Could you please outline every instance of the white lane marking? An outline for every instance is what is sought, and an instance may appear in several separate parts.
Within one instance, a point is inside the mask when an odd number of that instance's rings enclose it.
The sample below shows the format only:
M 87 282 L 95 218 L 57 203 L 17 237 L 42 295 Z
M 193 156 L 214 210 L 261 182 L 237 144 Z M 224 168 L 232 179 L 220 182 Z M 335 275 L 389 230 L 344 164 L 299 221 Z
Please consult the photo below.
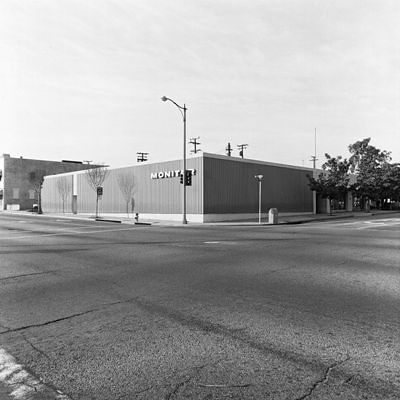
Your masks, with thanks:
M 66 232 L 77 233 L 76 228 L 79 229 L 93 229 L 93 226 L 85 224 L 72 224 L 74 225 L 68 224 L 63 224 L 69 226 L 68 227 L 68 229 L 62 228 L 48 228 L 49 231 L 59 231 Z M 2 236 L 6 236 L 6 239 L 11 239 L 10 235 L 17 233 L 23 233 L 16 230 L 6 231 L 4 231 L 0 230 L 0 239 L 2 239 Z M 33 233 L 36 231 L 34 230 L 26 229 L 25 228 L 24 233 Z M 27 221 L 19 221 L 24 223 Z M 107 229 L 106 227 L 103 229 Z
M 356 229 L 369 229 L 383 226 L 388 227 L 398 225 L 400 224 L 400 219 L 396 218 L 397 219 L 382 219 L 370 221 L 365 221 L 363 226 L 362 226 Z
M 347 229 L 353 229 L 360 230 L 377 228 L 382 227 L 394 227 L 400 224 L 400 218 L 392 218 L 390 219 L 380 219 L 369 221 L 363 221 L 345 222 L 347 223 L 341 222 L 330 221 L 324 222 L 317 222 L 310 224 L 294 225 L 298 229 L 311 229 L 309 228 L 318 229 L 330 229 L 332 228 L 336 230 Z
M 355 225 L 360 223 L 359 221 L 355 221 L 353 222 L 346 222 L 348 223 L 338 222 L 334 223 L 334 225 L 345 226 L 351 225 Z
M 31 375 L 26 371 L 24 370 L 22 365 L 17 363 L 15 359 L 3 349 L 0 347 L 0 381 L 6 386 L 10 388 L 10 396 L 17 400 L 27 400 L 41 393 L 50 392 L 54 395 L 54 399 L 61 400 L 68 400 L 71 399 L 60 391 L 51 389 L 44 384 L 43 382 Z
M 207 241 L 202 243 L 207 244 L 213 244 L 230 245 L 236 245 L 234 246 L 241 244 L 240 242 L 233 240 L 230 241 L 226 240 L 224 241 Z
M 132 228 L 109 229 L 96 230 L 90 231 L 79 231 L 67 230 L 60 232 L 56 233 L 42 234 L 38 234 L 22 236 L 17 236 L 1 238 L 0 236 L 0 241 L 3 240 L 25 239 L 27 239 L 43 237 L 58 236 L 70 234 L 82 234 L 103 233 L 121 231 L 126 231 L 133 230 L 137 229 L 132 227 Z
M 80 230 L 89 229 L 93 229 L 93 226 L 81 225 L 73 225 L 75 226 L 68 225 L 69 229 L 61 228 L 53 228 L 48 230 L 53 233 L 43 234 L 40 235 L 41 236 L 48 236 L 54 234 L 58 232 L 63 233 L 80 233 L 79 229 Z M 5 239 L 20 238 L 19 236 L 15 236 L 13 237 L 9 235 L 15 234 L 13 235 L 23 233 L 19 231 L 13 231 L 1 232 L 0 230 L 0 241 L 5 235 Z M 33 233 L 35 233 L 35 230 L 24 230 L 24 233 L 28 234 Z M 104 230 L 108 229 L 105 226 Z M 40 236 L 38 235 L 37 235 L 34 236 Z

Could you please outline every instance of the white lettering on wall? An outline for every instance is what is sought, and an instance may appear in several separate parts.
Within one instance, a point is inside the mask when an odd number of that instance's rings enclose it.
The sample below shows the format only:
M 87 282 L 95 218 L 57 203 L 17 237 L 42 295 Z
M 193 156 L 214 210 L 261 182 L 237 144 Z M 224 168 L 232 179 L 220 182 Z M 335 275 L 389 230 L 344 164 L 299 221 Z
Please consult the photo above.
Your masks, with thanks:
M 179 176 L 183 175 L 183 170 L 172 170 L 168 171 L 165 171 L 153 172 L 152 171 L 150 175 L 151 179 L 162 179 L 166 178 L 181 177 Z M 196 170 L 194 169 L 187 169 L 187 171 L 191 171 L 192 175 L 196 175 Z

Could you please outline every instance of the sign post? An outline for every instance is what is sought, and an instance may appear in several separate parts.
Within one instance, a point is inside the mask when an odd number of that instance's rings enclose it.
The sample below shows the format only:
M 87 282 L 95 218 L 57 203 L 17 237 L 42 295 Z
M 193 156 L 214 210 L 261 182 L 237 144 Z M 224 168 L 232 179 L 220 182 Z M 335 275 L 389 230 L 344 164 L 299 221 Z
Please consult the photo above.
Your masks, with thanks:
M 261 224 L 261 203 L 262 183 L 263 175 L 256 175 L 255 177 L 259 184 L 259 216 L 258 221 L 259 219 L 259 224 Z

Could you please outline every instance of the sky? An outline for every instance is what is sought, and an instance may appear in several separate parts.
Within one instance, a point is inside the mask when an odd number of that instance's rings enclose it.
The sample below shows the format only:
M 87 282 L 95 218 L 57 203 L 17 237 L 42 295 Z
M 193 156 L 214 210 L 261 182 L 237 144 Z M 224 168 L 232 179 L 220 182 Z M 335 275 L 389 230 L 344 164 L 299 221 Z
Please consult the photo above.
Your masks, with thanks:
M 55 160 L 85 160 L 117 167 L 136 165 L 136 152 L 148 152 L 150 163 L 183 158 L 183 121 L 179 110 L 170 102 L 162 102 L 161 97 L 166 96 L 187 107 L 187 139 L 198 138 L 202 151 L 223 155 L 229 141 L 234 150 L 233 156 L 239 157 L 237 144 L 249 144 L 244 153 L 245 158 L 309 167 L 316 143 L 318 166 L 324 161 L 324 154 L 348 156 L 347 146 L 369 136 L 373 146 L 392 152 L 393 162 L 400 161 L 400 1 L 396 0 L 97 0 L 0 0 L 0 152 L 16 157 Z M 187 145 L 188 158 L 193 146 Z

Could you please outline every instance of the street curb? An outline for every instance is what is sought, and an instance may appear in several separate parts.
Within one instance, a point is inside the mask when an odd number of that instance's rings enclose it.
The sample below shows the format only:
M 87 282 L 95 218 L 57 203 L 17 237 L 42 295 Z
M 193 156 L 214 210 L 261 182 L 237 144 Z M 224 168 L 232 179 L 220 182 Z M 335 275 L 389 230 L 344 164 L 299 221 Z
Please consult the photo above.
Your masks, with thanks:
M 98 222 L 103 222 L 118 223 L 122 223 L 122 221 L 120 220 L 105 219 L 101 218 L 98 217 L 98 218 L 93 219 Z
M 285 220 L 285 217 L 282 217 L 281 221 L 276 224 L 270 224 L 266 222 L 259 224 L 256 222 L 242 222 L 238 221 L 226 222 L 194 223 L 190 223 L 186 225 L 182 225 L 174 223 L 168 223 L 168 221 L 158 221 L 141 222 L 130 220 L 119 220 L 115 219 L 90 216 L 64 215 L 60 215 L 29 213 L 25 214 L 34 217 L 42 217 L 89 221 L 116 223 L 144 226 L 177 227 L 188 227 L 192 228 L 196 227 L 219 226 L 243 227 L 244 226 L 262 226 L 297 225 L 316 222 L 326 222 L 353 218 L 355 219 L 375 216 L 379 216 L 383 217 L 391 215 L 399 215 L 400 211 L 395 210 L 389 211 L 364 213 L 355 213 L 344 215 L 327 215 L 315 218 L 309 218 L 301 219 L 300 215 L 298 220 Z M 10 214 L 18 214 L 23 212 L 10 212 Z
M 288 221 L 280 223 L 290 225 L 300 224 L 316 222 L 327 222 L 335 220 L 340 220 L 345 219 L 356 218 L 356 216 L 352 215 L 348 215 L 344 216 L 335 216 L 323 218 L 319 218 L 303 220 L 295 221 Z

